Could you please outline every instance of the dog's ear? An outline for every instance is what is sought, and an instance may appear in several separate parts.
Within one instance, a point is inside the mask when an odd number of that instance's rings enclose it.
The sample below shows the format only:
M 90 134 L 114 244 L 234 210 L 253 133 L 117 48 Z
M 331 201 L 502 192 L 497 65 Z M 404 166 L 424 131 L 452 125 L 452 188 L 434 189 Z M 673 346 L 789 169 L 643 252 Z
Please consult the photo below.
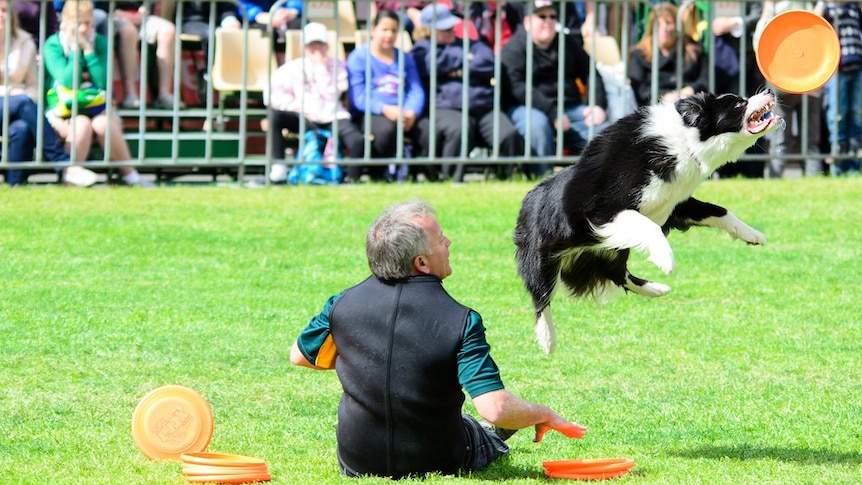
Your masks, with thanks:
M 678 100 L 675 105 L 676 109 L 685 123 L 689 126 L 696 127 L 704 113 L 707 101 L 711 97 L 715 98 L 713 94 L 705 92 L 699 92 L 691 96 Z

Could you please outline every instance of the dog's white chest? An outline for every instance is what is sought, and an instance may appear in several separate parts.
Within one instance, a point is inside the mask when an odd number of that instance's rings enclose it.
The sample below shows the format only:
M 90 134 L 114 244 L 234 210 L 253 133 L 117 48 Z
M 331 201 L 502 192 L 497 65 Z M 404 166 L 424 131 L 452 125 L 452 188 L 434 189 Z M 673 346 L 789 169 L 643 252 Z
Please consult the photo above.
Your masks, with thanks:
M 691 170 L 678 170 L 673 180 L 669 181 L 653 176 L 644 188 L 638 210 L 642 214 L 660 226 L 666 222 L 677 205 L 690 197 L 701 180 L 700 172 Z

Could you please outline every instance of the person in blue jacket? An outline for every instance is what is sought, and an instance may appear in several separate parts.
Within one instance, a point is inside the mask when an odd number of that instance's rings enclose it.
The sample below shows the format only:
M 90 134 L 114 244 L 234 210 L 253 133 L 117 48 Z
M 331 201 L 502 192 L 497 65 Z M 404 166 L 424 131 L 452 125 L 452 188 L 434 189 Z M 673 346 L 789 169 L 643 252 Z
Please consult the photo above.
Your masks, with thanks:
M 431 103 L 436 105 L 435 118 L 436 155 L 446 158 L 460 157 L 463 139 L 471 140 L 468 150 L 474 146 L 499 147 L 499 155 L 505 157 L 524 155 L 524 140 L 507 115 L 500 110 L 494 111 L 494 54 L 490 46 L 481 40 L 469 41 L 469 52 L 465 55 L 462 40 L 456 37 L 455 27 L 459 20 L 445 4 L 435 4 L 424 7 L 421 13 L 422 24 L 414 35 L 422 38 L 416 42 L 411 51 Z M 462 132 L 462 113 L 464 102 L 465 77 L 469 77 L 468 94 L 468 132 L 466 138 Z M 463 166 L 458 164 L 453 178 L 458 182 L 463 181 Z M 442 168 L 444 177 L 450 177 L 450 165 L 444 164 Z M 499 126 L 499 142 L 494 142 L 494 125 Z M 436 89 L 432 95 L 431 89 L 432 75 L 436 76 Z M 436 36 L 436 49 L 432 50 L 431 35 Z M 430 123 L 426 117 L 421 123 Z
M 428 137 L 418 122 L 425 108 L 426 96 L 413 58 L 407 54 L 402 54 L 395 44 L 399 29 L 399 17 L 395 11 L 384 9 L 379 11 L 373 23 L 370 42 L 358 47 L 352 51 L 347 60 L 348 82 L 348 99 L 354 122 L 363 133 L 372 135 L 371 158 L 390 158 L 396 156 L 399 120 L 402 124 L 404 137 L 411 142 L 416 153 L 422 153 Z M 347 181 L 358 181 L 363 166 L 354 165 L 347 168 Z M 370 170 L 373 179 L 387 178 L 385 167 L 377 167 Z M 365 118 L 370 117 L 370 133 L 365 133 Z
M 252 27 L 265 29 L 272 24 L 274 31 L 281 31 L 289 29 L 302 29 L 302 16 L 303 2 L 300 0 L 288 0 L 276 11 L 270 14 L 270 10 L 277 1 L 269 0 L 241 0 L 240 3 L 244 8 L 250 24 Z M 241 15 L 244 9 L 239 8 Z

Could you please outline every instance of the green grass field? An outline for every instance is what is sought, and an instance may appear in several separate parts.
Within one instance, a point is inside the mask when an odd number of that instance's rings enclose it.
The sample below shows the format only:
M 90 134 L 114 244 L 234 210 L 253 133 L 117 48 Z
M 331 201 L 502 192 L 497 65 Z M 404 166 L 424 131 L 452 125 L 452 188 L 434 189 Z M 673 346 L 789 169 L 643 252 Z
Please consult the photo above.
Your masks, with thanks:
M 669 284 L 673 292 L 655 301 L 625 295 L 603 306 L 558 295 L 552 304 L 558 325 L 559 350 L 551 356 L 541 354 L 533 337 L 531 304 L 515 272 L 511 235 L 521 198 L 531 186 L 526 182 L 344 187 L 299 187 L 256 190 L 225 187 L 176 187 L 146 190 L 120 188 L 77 190 L 41 186 L 0 192 L 0 484 L 186 484 L 178 462 L 151 462 L 136 449 L 130 431 L 131 414 L 142 395 L 166 383 L 191 386 L 207 398 L 215 415 L 215 432 L 208 451 L 254 455 L 267 460 L 275 483 L 392 483 L 386 479 L 348 480 L 339 476 L 335 454 L 335 416 L 340 390 L 335 374 L 292 367 L 288 353 L 294 337 L 329 296 L 367 276 L 363 239 L 369 223 L 388 203 L 419 195 L 436 206 L 445 233 L 450 237 L 454 274 L 445 282 L 449 293 L 483 314 L 494 355 L 509 389 L 590 427 L 582 441 L 551 433 L 537 445 L 528 429 L 513 436 L 511 454 L 481 473 L 460 477 L 431 477 L 416 483 L 550 483 L 542 474 L 542 460 L 628 456 L 638 464 L 619 484 L 857 484 L 862 482 L 862 265 L 859 260 L 862 237 L 862 179 L 772 180 L 709 181 L 695 195 L 725 206 L 769 238 L 765 247 L 751 247 L 709 228 L 670 235 L 678 266 L 674 274 L 663 276 L 638 253 L 630 259 L 634 274 Z

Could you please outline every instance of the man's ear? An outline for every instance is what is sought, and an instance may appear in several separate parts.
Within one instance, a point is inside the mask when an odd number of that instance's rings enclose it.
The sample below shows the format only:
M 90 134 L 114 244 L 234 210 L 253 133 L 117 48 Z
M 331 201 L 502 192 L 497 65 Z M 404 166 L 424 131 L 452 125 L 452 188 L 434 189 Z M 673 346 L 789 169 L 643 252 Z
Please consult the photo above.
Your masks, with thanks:
M 423 255 L 419 255 L 414 258 L 413 264 L 416 271 L 423 274 L 430 274 L 430 269 L 426 263 Z

